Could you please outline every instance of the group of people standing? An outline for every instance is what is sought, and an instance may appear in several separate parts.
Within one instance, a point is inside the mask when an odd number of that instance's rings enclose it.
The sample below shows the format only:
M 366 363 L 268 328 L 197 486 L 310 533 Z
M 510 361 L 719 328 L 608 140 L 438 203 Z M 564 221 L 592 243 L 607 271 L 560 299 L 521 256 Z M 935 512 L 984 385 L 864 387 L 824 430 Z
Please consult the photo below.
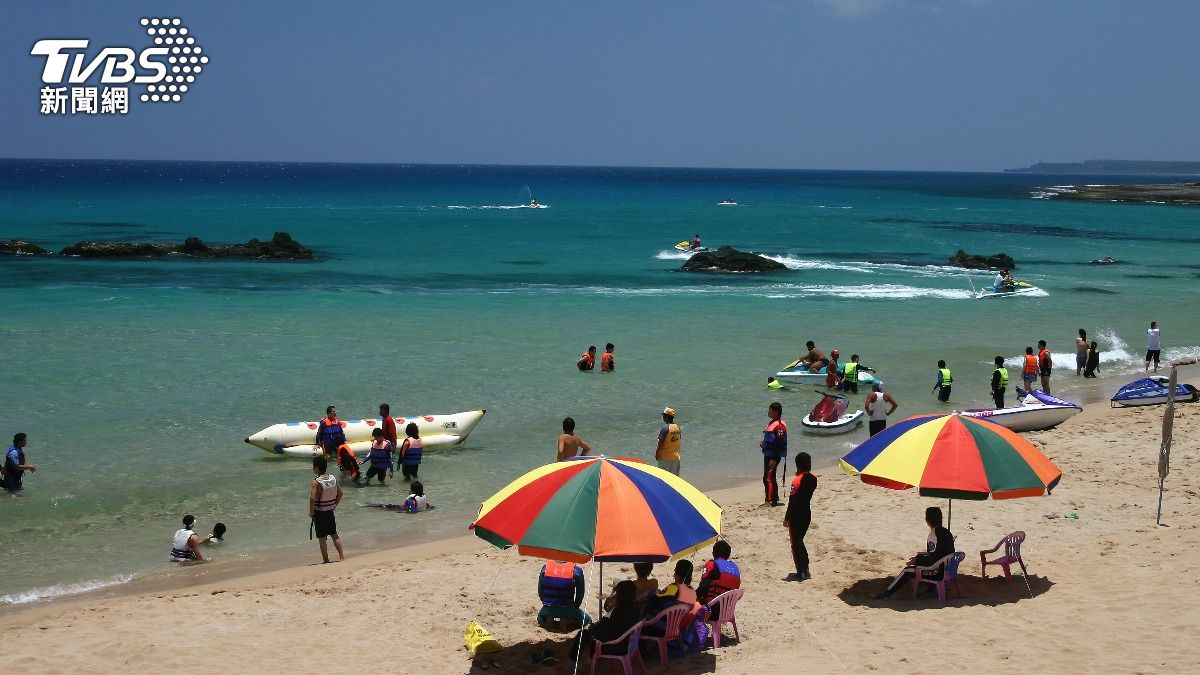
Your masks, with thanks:
M 407 424 L 405 428 L 406 439 L 397 447 L 397 428 L 388 403 L 381 403 L 378 410 L 382 420 L 380 427 L 373 430 L 368 460 L 369 467 L 365 477 L 367 483 L 377 477 L 380 485 L 385 485 L 385 477 L 394 477 L 394 468 L 399 468 L 404 479 L 410 481 L 417 478 L 423 455 L 423 445 L 418 426 L 414 423 Z M 335 460 L 344 477 L 357 484 L 362 477 L 360 465 L 346 439 L 342 424 L 338 418 L 336 406 L 327 406 L 326 416 L 319 422 L 314 445 L 320 447 L 326 460 Z M 393 454 L 396 459 L 393 465 Z

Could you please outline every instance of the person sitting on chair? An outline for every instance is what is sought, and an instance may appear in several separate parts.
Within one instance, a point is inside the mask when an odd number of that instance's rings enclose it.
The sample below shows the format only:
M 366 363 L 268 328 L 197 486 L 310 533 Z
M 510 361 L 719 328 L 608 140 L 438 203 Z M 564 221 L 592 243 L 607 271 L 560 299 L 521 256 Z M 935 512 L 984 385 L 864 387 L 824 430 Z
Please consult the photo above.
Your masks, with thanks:
M 887 589 L 876 595 L 874 599 L 882 599 L 889 596 L 904 583 L 911 580 L 915 572 L 915 567 L 932 565 L 947 556 L 955 552 L 955 545 L 953 536 L 948 529 L 942 526 L 942 513 L 939 507 L 927 507 L 925 517 L 930 530 L 927 540 L 926 552 L 918 553 L 908 560 L 904 569 L 892 582 Z M 941 579 L 945 570 L 941 569 L 923 572 L 926 579 Z
M 582 625 L 591 620 L 581 607 L 585 594 L 585 581 L 583 569 L 574 563 L 561 561 L 547 561 L 539 573 L 538 593 L 543 605 L 537 616 L 538 625 L 544 625 L 549 618 L 565 619 L 577 621 Z
M 586 645 L 589 650 L 594 650 L 595 646 L 594 640 L 609 642 L 623 635 L 643 618 L 641 605 L 637 598 L 637 587 L 632 580 L 624 580 L 615 585 L 615 604 L 611 613 L 594 623 L 589 624 L 571 643 L 569 658 L 575 660 L 580 644 Z M 624 654 L 628 649 L 627 643 L 603 646 L 604 654 Z

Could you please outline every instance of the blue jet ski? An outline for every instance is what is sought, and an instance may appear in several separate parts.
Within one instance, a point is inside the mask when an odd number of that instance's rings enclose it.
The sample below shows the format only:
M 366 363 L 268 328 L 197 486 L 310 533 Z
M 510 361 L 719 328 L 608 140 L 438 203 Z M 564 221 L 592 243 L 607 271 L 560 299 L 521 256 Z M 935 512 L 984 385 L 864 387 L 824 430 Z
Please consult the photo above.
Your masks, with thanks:
M 1152 376 L 1137 380 L 1120 388 L 1111 400 L 1111 407 L 1122 407 L 1167 404 L 1169 393 L 1169 378 L 1164 376 Z M 1175 401 L 1180 402 L 1195 402 L 1200 400 L 1200 393 L 1194 385 L 1180 383 L 1175 387 Z

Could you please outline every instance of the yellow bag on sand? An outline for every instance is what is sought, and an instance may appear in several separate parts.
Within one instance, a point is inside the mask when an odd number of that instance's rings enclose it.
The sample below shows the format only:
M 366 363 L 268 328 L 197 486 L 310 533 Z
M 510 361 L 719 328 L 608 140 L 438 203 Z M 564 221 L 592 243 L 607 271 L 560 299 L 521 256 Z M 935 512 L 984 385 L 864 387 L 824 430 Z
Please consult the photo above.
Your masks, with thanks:
M 482 626 L 478 621 L 473 620 L 468 623 L 464 632 L 464 642 L 472 657 L 483 654 L 501 651 L 503 648 L 487 629 Z

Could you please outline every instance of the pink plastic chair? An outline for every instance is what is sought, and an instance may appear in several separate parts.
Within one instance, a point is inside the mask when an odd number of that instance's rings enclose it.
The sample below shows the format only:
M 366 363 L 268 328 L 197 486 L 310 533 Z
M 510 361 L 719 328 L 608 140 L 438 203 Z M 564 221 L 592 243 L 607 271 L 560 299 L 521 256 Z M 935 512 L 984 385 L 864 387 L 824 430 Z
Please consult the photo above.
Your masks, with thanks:
M 917 596 L 919 583 L 928 583 L 933 585 L 937 588 L 939 600 L 944 606 L 946 600 L 946 588 L 952 585 L 961 597 L 957 582 L 957 574 L 959 565 L 965 558 L 965 552 L 956 552 L 946 556 L 932 565 L 926 566 L 918 566 L 914 568 L 913 597 Z M 925 578 L 923 572 L 931 572 L 939 569 L 943 569 L 942 579 Z
M 597 665 L 601 659 L 612 659 L 620 662 L 625 675 L 633 675 L 632 663 L 636 662 L 641 668 L 642 672 L 646 672 L 646 668 L 639 651 L 640 635 L 644 622 L 638 622 L 622 635 L 608 642 L 595 641 L 590 672 L 594 675 Z M 625 654 L 603 654 L 603 647 L 616 645 L 627 639 L 627 648 Z
M 715 598 L 708 603 L 709 614 L 706 620 L 711 626 L 711 630 L 714 648 L 720 648 L 721 630 L 723 624 L 728 623 L 732 625 L 736 638 L 740 643 L 740 635 L 737 627 L 735 613 L 736 604 L 743 596 L 745 590 L 740 588 L 725 592 Z
M 692 608 L 689 604 L 680 603 L 666 608 L 653 618 L 644 622 L 645 626 L 655 626 L 661 621 L 665 621 L 665 634 L 661 636 L 640 635 L 640 641 L 650 641 L 657 644 L 662 666 L 668 666 L 668 643 L 674 641 L 678 642 L 682 650 L 686 653 L 686 647 L 681 636 L 681 622 Z
M 1002 567 L 1006 582 L 1011 581 L 1010 566 L 1015 563 L 1020 565 L 1023 574 L 1027 576 L 1026 567 L 1021 555 L 1021 545 L 1027 535 L 1022 531 L 1016 531 L 1006 536 L 993 548 L 980 551 L 982 577 L 987 578 L 986 566 L 991 565 L 997 565 Z M 1005 548 L 1002 556 L 990 561 L 986 559 L 987 554 L 997 552 L 1001 547 Z

